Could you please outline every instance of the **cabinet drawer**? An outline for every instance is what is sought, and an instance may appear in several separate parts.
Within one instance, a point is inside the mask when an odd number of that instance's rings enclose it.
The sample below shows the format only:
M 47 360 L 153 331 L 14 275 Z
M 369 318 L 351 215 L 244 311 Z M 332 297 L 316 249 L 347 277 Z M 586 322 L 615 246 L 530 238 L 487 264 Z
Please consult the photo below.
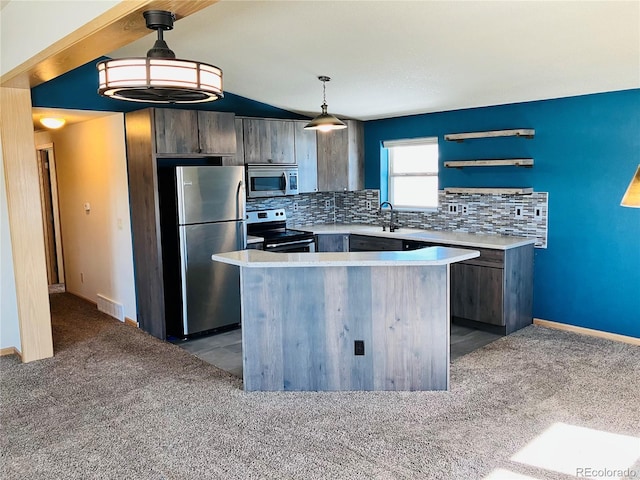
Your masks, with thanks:
M 480 252 L 480 256 L 472 259 L 463 261 L 462 263 L 472 265 L 488 266 L 500 268 L 504 267 L 504 250 L 485 249 L 473 247 L 463 247 L 465 248 L 469 248 Z
M 364 251 L 401 251 L 403 248 L 403 241 L 400 239 L 392 239 L 380 237 L 357 235 L 350 235 L 349 242 L 349 248 L 351 252 Z

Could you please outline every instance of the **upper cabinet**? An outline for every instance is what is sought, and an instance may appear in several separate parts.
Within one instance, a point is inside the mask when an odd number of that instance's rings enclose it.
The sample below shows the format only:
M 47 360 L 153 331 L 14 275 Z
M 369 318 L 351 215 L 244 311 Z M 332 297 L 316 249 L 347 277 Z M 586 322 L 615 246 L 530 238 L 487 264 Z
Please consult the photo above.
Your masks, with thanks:
M 235 120 L 236 142 L 236 147 L 235 164 L 240 166 L 244 166 L 244 144 L 243 123 L 243 119 L 236 117 Z
M 244 159 L 244 164 L 273 164 L 284 163 L 291 164 L 295 163 L 295 155 L 294 122 L 285 120 L 278 120 L 254 118 L 245 118 L 242 120 L 243 126 L 243 137 Z
M 171 109 L 153 108 L 154 116 L 156 154 L 181 155 L 203 155 L 236 156 L 236 133 L 233 113 Z
M 223 112 L 198 111 L 198 129 L 200 146 L 202 153 L 212 153 L 231 156 L 236 154 L 236 143 L 235 116 L 233 113 Z
M 316 132 L 313 130 L 305 130 L 304 127 L 309 121 L 294 121 L 295 158 L 299 171 L 298 181 L 299 193 L 309 193 L 318 191 L 318 182 L 317 174 L 318 170 L 317 159 L 317 147 Z
M 235 160 L 240 164 L 297 164 L 299 172 L 298 181 L 300 194 L 321 191 L 338 191 L 361 190 L 364 185 L 364 139 L 362 122 L 347 119 L 347 129 L 330 132 L 319 132 L 303 129 L 309 120 L 287 120 L 244 117 L 235 119 L 237 146 Z
M 318 186 L 318 191 L 341 191 L 362 190 L 364 186 L 364 139 L 362 122 L 346 119 L 347 129 L 325 132 L 318 132 L 317 136 Z

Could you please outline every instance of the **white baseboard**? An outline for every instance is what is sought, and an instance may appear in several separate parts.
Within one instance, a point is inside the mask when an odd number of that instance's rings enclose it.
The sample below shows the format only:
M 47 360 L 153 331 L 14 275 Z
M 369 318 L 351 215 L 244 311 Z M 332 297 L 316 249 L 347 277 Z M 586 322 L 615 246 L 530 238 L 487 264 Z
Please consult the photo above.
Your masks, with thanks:
M 544 327 L 577 333 L 591 336 L 630 344 L 640 346 L 640 338 L 633 337 L 596 330 L 557 322 L 534 318 L 532 324 Z

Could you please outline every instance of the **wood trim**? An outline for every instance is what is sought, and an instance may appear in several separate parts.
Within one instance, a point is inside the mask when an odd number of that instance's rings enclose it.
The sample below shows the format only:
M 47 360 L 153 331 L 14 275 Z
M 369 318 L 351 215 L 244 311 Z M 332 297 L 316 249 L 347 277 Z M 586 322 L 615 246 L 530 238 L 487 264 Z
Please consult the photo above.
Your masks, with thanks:
M 640 338 L 633 337 L 596 330 L 572 325 L 535 318 L 533 320 L 533 324 L 538 326 L 581 334 L 599 338 L 640 346 Z
M 445 193 L 464 194 L 484 194 L 507 195 L 528 195 L 533 193 L 533 187 L 445 187 L 444 189 Z
M 15 354 L 16 355 L 20 358 L 21 356 L 19 350 L 15 347 L 6 347 L 0 349 L 0 356 L 6 356 Z
M 126 317 L 125 318 L 124 323 L 127 325 L 137 328 L 139 328 L 138 323 L 134 320 L 130 318 Z
M 54 219 L 53 218 L 55 240 L 56 244 L 57 274 L 58 283 L 65 283 L 65 276 L 63 252 L 59 206 L 59 201 L 57 175 L 57 166 L 53 144 L 48 148 L 49 172 L 51 187 L 51 198 L 52 202 Z
M 217 2 L 218 0 L 138 0 L 121 2 L 101 15 L 76 30 L 2 76 L 0 82 L 3 87 L 22 88 L 28 89 L 50 80 L 103 55 L 124 46 L 149 34 L 142 12 L 152 9 L 167 10 L 174 12 L 177 19 L 186 17 Z
M 525 129 L 521 128 L 519 129 L 497 130 L 492 131 L 474 132 L 450 134 L 445 134 L 445 140 L 461 142 L 467 139 L 475 139 L 501 137 L 514 136 L 529 138 L 533 138 L 535 134 L 535 129 Z
M 2 140 L 2 149 L 11 239 L 21 344 L 22 360 L 28 362 L 53 356 L 53 347 L 43 235 L 39 179 L 36 157 L 36 152 L 31 115 L 31 99 L 29 90 L 12 88 L 0 88 L 0 136 Z

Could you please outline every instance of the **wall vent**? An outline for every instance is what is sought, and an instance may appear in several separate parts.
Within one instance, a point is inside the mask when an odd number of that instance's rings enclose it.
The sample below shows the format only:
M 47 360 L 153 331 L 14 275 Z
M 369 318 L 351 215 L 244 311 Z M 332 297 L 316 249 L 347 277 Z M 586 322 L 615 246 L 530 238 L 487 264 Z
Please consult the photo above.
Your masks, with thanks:
M 123 322 L 124 320 L 124 312 L 123 305 L 117 303 L 101 294 L 97 294 L 97 304 L 98 310 L 111 316 Z

